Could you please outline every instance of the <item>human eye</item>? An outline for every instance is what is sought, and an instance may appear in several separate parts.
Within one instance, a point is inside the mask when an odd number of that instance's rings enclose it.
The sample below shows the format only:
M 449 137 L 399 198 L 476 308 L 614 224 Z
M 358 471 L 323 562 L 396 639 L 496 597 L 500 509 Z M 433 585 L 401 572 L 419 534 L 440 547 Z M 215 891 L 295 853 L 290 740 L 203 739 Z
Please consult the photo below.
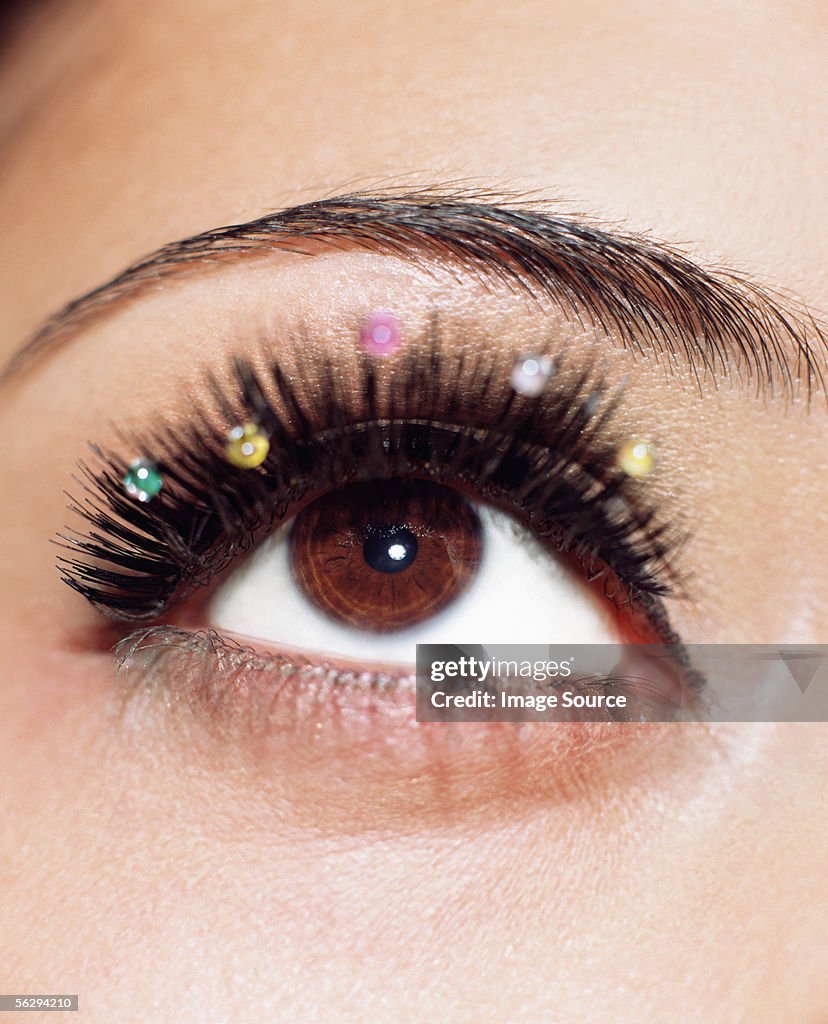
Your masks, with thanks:
M 549 641 L 593 643 L 676 641 L 663 602 L 680 584 L 674 561 L 681 533 L 648 494 L 656 444 L 628 435 L 615 424 L 624 389 L 608 380 L 600 360 L 544 348 L 494 350 L 463 321 L 444 326 L 434 315 L 423 329 L 407 332 L 399 350 L 386 357 L 363 343 L 355 329 L 349 346 L 303 358 L 308 346 L 273 346 L 210 371 L 185 423 L 124 435 L 116 449 L 97 449 L 81 466 L 82 489 L 72 500 L 75 525 L 60 537 L 62 578 L 107 617 L 133 627 L 119 649 L 156 652 L 155 672 L 172 673 L 197 650 L 222 648 L 227 675 L 239 679 L 266 654 L 281 676 L 312 670 L 337 684 L 410 678 L 415 643 L 449 642 L 472 635 L 490 643 Z M 403 318 L 391 319 L 402 335 Z

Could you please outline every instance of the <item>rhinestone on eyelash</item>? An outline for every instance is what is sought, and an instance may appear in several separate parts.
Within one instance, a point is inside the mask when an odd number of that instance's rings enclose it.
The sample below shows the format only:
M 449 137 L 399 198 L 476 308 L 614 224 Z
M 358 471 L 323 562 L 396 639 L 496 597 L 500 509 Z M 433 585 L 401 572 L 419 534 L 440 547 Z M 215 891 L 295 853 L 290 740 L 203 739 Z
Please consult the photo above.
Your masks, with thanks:
M 267 437 L 256 423 L 247 422 L 231 429 L 226 436 L 225 455 L 232 464 L 241 469 L 249 469 L 258 467 L 263 463 L 268 454 L 270 447 L 270 443 Z
M 554 372 L 554 364 L 548 357 L 530 354 L 525 354 L 518 357 L 512 369 L 510 380 L 513 390 L 518 394 L 529 397 L 537 397 L 544 391 Z
M 397 351 L 402 343 L 402 334 L 400 320 L 391 313 L 379 311 L 374 313 L 366 319 L 361 328 L 360 337 L 361 346 L 367 354 L 382 357 L 391 355 Z
M 155 463 L 145 459 L 137 459 L 132 462 L 123 478 L 123 486 L 128 495 L 143 503 L 148 503 L 159 494 L 163 486 L 163 477 Z
M 634 438 L 629 440 L 619 448 L 616 458 L 617 466 L 628 476 L 634 478 L 643 478 L 651 474 L 656 464 L 656 454 L 654 446 L 650 443 L 639 438 Z

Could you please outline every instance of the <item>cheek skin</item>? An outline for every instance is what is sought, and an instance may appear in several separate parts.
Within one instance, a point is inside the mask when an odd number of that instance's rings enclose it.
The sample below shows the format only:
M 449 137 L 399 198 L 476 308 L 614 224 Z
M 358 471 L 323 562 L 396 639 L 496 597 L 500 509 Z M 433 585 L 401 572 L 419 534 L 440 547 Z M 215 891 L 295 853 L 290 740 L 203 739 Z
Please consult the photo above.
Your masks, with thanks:
M 700 994 L 697 1019 L 724 1020 L 778 1006 L 777 1019 L 800 1009 L 803 995 L 825 997 L 818 943 L 802 944 L 802 934 L 818 934 L 821 918 L 807 871 L 787 873 L 780 888 L 778 855 L 792 829 L 804 864 L 820 862 L 820 794 L 799 786 L 790 773 L 790 742 L 821 772 L 828 768 L 818 728 L 743 727 L 722 731 L 713 739 L 718 756 L 703 769 L 668 773 L 663 785 L 628 786 L 597 807 L 576 802 L 551 813 L 541 808 L 485 828 L 465 811 L 452 823 L 360 837 L 359 842 L 275 823 L 249 795 L 239 801 L 237 781 L 218 786 L 187 749 L 158 758 L 156 747 L 119 743 L 90 729 L 86 707 L 45 734 L 41 730 L 0 769 L 13 772 L 30 799 L 30 812 L 2 834 L 0 860 L 15 891 L 15 912 L 4 928 L 3 951 L 7 971 L 25 981 L 46 977 L 59 965 L 89 1006 L 158 1008 L 156 1019 L 191 985 L 193 1016 L 209 1017 L 209 1005 L 234 1006 L 237 1020 L 307 1005 L 307 992 L 296 980 L 312 976 L 335 1020 L 377 1018 L 383 1005 L 399 1020 L 414 1020 L 440 1004 L 444 1019 L 463 1018 L 463 1006 L 487 1005 L 490 1020 L 507 1019 L 516 990 L 532 1020 L 577 1011 L 587 990 L 606 1021 L 622 986 L 629 1019 L 657 1019 L 663 1000 L 689 982 Z M 739 930 L 762 907 L 763 928 Z M 554 994 L 550 994 L 550 950 L 555 950 Z M 142 978 L 155 978 L 150 1007 Z M 663 893 L 671 892 L 669 917 L 663 915 Z M 707 957 L 718 948 L 715 978 Z M 780 768 L 768 778 L 768 761 Z

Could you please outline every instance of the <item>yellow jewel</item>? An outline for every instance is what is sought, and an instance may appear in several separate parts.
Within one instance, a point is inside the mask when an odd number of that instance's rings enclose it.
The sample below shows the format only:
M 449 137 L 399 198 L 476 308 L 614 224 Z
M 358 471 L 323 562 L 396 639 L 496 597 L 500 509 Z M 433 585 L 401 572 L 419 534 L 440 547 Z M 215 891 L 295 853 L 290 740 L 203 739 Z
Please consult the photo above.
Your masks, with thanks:
M 231 463 L 239 468 L 246 469 L 256 468 L 263 463 L 269 452 L 270 444 L 268 439 L 257 424 L 252 422 L 247 422 L 232 429 L 227 435 L 225 450 L 226 457 Z
M 617 454 L 617 463 L 620 469 L 627 475 L 634 478 L 642 478 L 647 476 L 654 470 L 656 463 L 655 449 L 650 443 L 641 439 L 634 438 L 622 445 Z

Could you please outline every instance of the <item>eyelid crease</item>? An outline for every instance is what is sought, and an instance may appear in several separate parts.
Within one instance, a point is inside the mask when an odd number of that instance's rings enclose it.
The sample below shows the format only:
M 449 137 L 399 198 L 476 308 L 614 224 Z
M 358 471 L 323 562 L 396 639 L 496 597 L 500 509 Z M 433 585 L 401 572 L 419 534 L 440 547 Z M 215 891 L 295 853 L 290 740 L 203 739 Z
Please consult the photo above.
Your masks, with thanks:
M 17 354 L 0 377 L 0 384 L 93 317 L 109 310 L 162 279 L 227 260 L 279 250 L 309 256 L 322 249 L 360 249 L 410 259 L 429 271 L 436 265 L 456 267 L 474 278 L 553 302 L 567 316 L 615 337 L 632 352 L 652 355 L 672 368 L 680 361 L 689 366 L 700 392 L 705 378 L 715 381 L 732 376 L 757 390 L 793 397 L 802 389 L 807 399 L 824 388 L 828 329 L 801 304 L 762 287 L 733 270 L 705 270 L 673 246 L 646 236 L 606 230 L 581 217 L 562 217 L 549 212 L 549 203 L 522 195 L 448 186 L 402 191 L 362 191 L 300 205 L 241 224 L 230 225 L 166 245 L 128 267 L 109 282 L 75 299 L 49 319 Z

